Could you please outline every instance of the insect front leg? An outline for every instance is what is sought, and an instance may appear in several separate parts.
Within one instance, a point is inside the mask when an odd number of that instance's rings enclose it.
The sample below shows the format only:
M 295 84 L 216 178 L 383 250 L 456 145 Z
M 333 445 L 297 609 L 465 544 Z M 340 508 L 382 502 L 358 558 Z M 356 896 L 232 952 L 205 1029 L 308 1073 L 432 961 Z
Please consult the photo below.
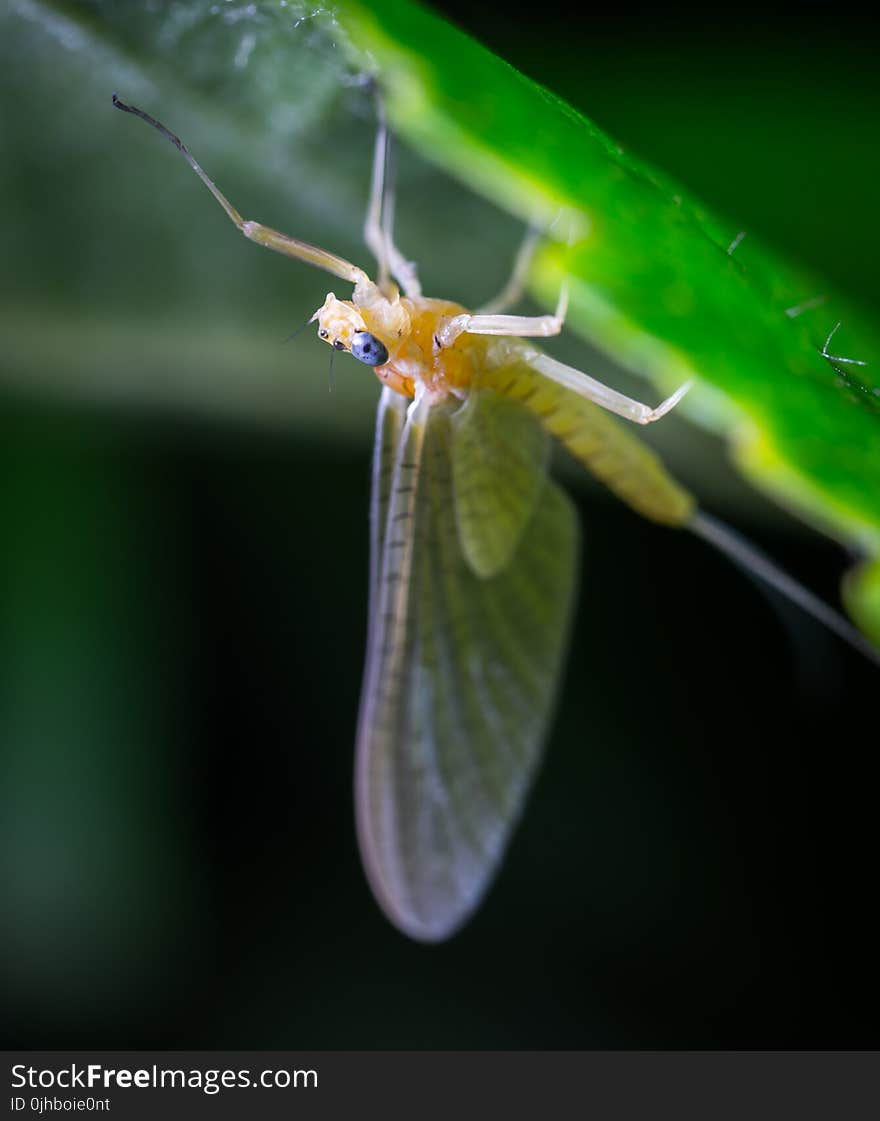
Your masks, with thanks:
M 374 150 L 370 195 L 364 227 L 364 240 L 378 262 L 378 284 L 384 291 L 387 287 L 390 274 L 397 282 L 407 297 L 421 296 L 421 287 L 414 264 L 406 259 L 393 242 L 394 207 L 396 194 L 392 166 L 392 153 L 391 136 L 385 122 L 384 112 L 379 104 L 379 120 Z
M 138 117 L 155 129 L 178 149 L 188 164 L 209 190 L 238 230 L 251 241 L 319 268 L 356 285 L 369 285 L 369 278 L 364 271 L 347 260 L 320 248 L 298 240 L 257 222 L 244 219 L 200 166 L 180 139 L 160 122 L 141 109 L 125 103 L 114 93 L 112 100 L 114 106 L 124 112 Z

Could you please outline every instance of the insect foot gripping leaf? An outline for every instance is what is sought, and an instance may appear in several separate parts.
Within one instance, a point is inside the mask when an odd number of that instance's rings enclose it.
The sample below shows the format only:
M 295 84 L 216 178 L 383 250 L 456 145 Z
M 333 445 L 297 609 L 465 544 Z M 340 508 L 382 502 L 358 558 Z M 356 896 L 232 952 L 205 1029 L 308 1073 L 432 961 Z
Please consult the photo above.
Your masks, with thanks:
M 477 907 L 499 863 L 538 764 L 564 652 L 573 593 L 577 540 L 576 522 L 569 501 L 552 482 L 543 480 L 541 502 L 531 505 L 513 548 L 467 546 L 456 516 L 455 423 L 450 405 L 416 404 L 403 424 L 387 421 L 390 410 L 401 415 L 393 394 L 385 389 L 379 415 L 374 536 L 377 601 L 372 617 L 357 740 L 356 806 L 359 837 L 370 883 L 385 912 L 398 927 L 417 940 L 436 941 L 449 937 Z M 492 575 L 481 577 L 468 558 L 474 552 L 493 561 Z M 391 480 L 382 484 L 385 465 L 391 465 Z M 544 480 L 542 457 L 533 475 Z

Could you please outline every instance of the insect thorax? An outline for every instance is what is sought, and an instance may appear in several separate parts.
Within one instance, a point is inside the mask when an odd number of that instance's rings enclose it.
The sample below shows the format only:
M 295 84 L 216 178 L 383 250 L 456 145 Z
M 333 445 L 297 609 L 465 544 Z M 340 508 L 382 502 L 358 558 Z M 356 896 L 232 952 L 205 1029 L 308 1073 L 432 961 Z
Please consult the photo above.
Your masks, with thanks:
M 413 398 L 419 384 L 439 399 L 451 393 L 459 395 L 469 386 L 486 348 L 485 340 L 464 334 L 449 345 L 441 345 L 443 323 L 466 312 L 464 308 L 450 301 L 423 297 L 385 296 L 372 281 L 357 285 L 352 301 L 339 300 L 329 292 L 324 304 L 315 314 L 320 337 L 338 349 L 351 351 L 356 338 L 366 332 L 380 342 L 388 352 L 388 361 L 373 367 L 379 381 L 405 396 Z

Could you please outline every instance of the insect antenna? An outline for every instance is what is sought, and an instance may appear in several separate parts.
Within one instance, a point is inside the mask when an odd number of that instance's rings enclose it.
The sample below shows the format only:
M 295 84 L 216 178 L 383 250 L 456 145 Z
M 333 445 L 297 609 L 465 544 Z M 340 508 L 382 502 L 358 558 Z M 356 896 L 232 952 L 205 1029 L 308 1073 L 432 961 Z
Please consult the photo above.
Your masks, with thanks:
M 313 322 L 314 317 L 310 317 L 282 341 L 286 344 L 292 341 Z
M 335 348 L 331 348 L 330 355 L 330 359 L 328 373 L 328 392 L 332 393 L 334 390 L 334 363 L 336 351 Z

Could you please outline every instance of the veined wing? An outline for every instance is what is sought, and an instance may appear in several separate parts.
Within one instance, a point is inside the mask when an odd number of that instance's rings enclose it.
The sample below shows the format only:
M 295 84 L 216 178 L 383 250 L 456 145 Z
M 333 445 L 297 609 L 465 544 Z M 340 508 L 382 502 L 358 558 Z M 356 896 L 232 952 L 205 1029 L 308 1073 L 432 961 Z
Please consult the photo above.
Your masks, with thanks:
M 370 568 L 369 609 L 370 627 L 379 601 L 378 591 L 389 500 L 398 450 L 407 412 L 407 399 L 389 388 L 383 386 L 377 411 L 374 449 L 373 453 L 370 519 Z
M 549 435 L 520 403 L 489 390 L 472 393 L 453 418 L 453 481 L 457 527 L 463 551 L 470 567 L 477 575 L 485 578 L 494 576 L 508 565 L 531 518 L 545 484 L 549 447 Z
M 381 465 L 387 463 L 398 431 L 387 410 L 393 406 L 383 393 L 377 433 L 387 446 L 376 450 L 374 480 L 374 540 L 376 552 L 367 659 L 359 720 L 356 768 L 356 814 L 362 857 L 374 893 L 391 920 L 413 938 L 435 942 L 451 935 L 477 906 L 498 866 L 537 765 L 566 641 L 573 586 L 577 540 L 575 519 L 566 497 L 547 479 L 505 568 L 488 578 L 479 577 L 468 562 L 459 534 L 453 488 L 454 406 L 421 401 L 411 406 L 397 441 L 390 487 L 384 486 Z

